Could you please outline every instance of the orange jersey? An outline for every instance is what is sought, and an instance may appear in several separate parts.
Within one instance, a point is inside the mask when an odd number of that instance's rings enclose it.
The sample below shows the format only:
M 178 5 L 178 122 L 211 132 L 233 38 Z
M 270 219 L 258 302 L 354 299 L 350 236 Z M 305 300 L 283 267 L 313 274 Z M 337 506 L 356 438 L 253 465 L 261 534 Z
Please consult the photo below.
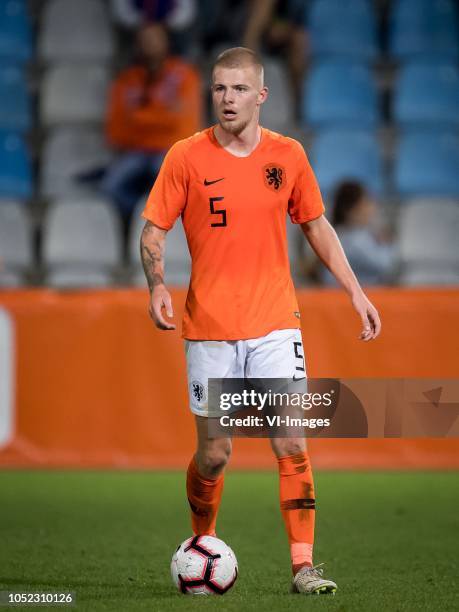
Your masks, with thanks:
M 318 185 L 301 144 L 294 140 L 263 128 L 260 142 L 248 157 L 236 157 L 224 149 L 215 138 L 212 127 L 174 144 L 168 153 L 147 201 L 143 216 L 159 227 L 169 230 L 181 214 L 192 262 L 192 269 L 183 322 L 183 337 L 193 340 L 240 340 L 264 336 L 274 329 L 299 328 L 298 307 L 290 272 L 286 233 L 286 217 L 288 213 L 293 223 L 307 222 L 323 214 L 324 208 Z
M 169 149 L 176 141 L 196 132 L 200 128 L 201 116 L 201 82 L 195 68 L 178 58 L 169 58 L 153 81 L 149 82 L 146 70 L 143 66 L 134 66 L 120 73 L 112 86 L 109 99 L 106 129 L 109 142 L 114 146 L 123 149 L 138 151 L 155 152 Z

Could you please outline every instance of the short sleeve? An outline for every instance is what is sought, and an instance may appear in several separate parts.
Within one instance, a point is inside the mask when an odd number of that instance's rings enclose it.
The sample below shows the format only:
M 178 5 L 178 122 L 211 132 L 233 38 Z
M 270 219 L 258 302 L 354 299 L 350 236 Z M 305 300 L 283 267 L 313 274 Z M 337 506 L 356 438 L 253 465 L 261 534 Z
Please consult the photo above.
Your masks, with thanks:
M 298 224 L 313 220 L 321 216 L 325 210 L 320 191 L 316 178 L 307 158 L 306 154 L 300 142 L 294 141 L 296 166 L 296 176 L 294 185 L 289 199 L 288 208 L 288 212 L 292 222 Z
M 182 212 L 186 204 L 188 191 L 188 172 L 184 154 L 184 144 L 182 140 L 173 145 L 165 157 L 158 175 L 147 200 L 142 216 L 164 230 L 170 230 L 178 217 Z

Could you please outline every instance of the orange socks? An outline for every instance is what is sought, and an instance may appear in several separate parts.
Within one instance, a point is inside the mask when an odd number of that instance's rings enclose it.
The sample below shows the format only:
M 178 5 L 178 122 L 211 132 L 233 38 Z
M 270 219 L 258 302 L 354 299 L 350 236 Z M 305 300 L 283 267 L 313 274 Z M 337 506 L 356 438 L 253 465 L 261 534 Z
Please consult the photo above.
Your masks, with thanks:
M 312 566 L 312 555 L 314 538 L 315 504 L 314 488 L 311 468 L 306 451 L 295 454 L 278 458 L 281 511 L 285 524 L 289 541 L 292 564 L 292 569 L 294 574 L 305 565 Z M 215 479 L 208 479 L 201 477 L 194 456 L 188 467 L 186 484 L 188 500 L 190 505 L 192 526 L 193 532 L 197 535 L 215 535 L 217 515 L 222 495 L 224 480 L 224 473 Z
M 215 536 L 216 521 L 222 495 L 224 480 L 224 476 L 223 472 L 217 479 L 206 479 L 201 476 L 198 470 L 194 455 L 188 467 L 186 486 L 188 499 L 191 510 L 191 519 L 193 532 L 197 535 L 211 535 Z
M 314 537 L 315 509 L 315 500 L 313 478 L 308 455 L 305 451 L 296 454 L 278 458 L 281 512 L 284 520 L 289 540 L 293 574 L 295 575 L 300 568 L 306 565 L 312 566 L 312 556 Z

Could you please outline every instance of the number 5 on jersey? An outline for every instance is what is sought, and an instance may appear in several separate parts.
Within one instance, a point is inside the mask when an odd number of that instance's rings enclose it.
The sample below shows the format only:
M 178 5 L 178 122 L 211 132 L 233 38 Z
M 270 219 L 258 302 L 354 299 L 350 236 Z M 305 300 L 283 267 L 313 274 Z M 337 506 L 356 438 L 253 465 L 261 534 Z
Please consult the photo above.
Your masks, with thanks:
M 227 227 L 226 213 L 226 209 L 215 209 L 215 203 L 222 201 L 225 197 L 210 197 L 209 199 L 210 207 L 210 211 L 212 215 L 221 215 L 221 219 L 220 222 L 211 223 L 211 227 Z

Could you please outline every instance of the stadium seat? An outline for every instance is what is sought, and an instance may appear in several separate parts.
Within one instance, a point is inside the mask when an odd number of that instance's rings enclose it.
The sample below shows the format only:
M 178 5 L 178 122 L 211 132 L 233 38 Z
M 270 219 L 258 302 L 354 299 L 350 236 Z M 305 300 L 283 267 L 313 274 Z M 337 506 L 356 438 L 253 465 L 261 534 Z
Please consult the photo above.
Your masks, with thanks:
M 404 286 L 459 286 L 459 266 L 451 267 L 439 266 L 427 267 L 424 265 L 412 265 L 405 268 L 401 273 L 399 279 L 399 283 Z
M 26 284 L 26 277 L 22 274 L 13 270 L 7 268 L 5 269 L 0 269 L 0 290 L 5 289 L 10 289 L 22 287 Z
M 54 288 L 69 289 L 95 288 L 100 287 L 107 287 L 113 284 L 114 280 L 113 274 L 109 270 L 96 269 L 85 265 L 74 264 L 70 265 L 57 265 L 47 274 L 45 279 L 46 285 Z
M 165 278 L 168 285 L 175 286 L 188 286 L 191 272 L 191 261 L 187 243 L 181 219 L 179 218 L 172 229 L 168 232 L 167 236 L 165 254 Z
M 27 131 L 31 125 L 31 105 L 24 73 L 20 67 L 12 65 L 6 65 L 0 64 L 0 130 Z
M 147 287 L 147 283 L 140 258 L 140 236 L 145 223 L 143 218 L 139 219 L 135 216 L 136 212 L 134 209 L 134 212 L 131 223 L 129 238 L 129 255 L 131 275 L 130 280 L 131 284 L 140 287 Z
M 47 270 L 46 283 L 56 287 L 103 286 L 112 283 L 114 269 L 121 262 L 122 243 L 119 219 L 114 209 L 104 200 L 100 198 L 89 199 L 61 200 L 52 204 L 43 221 L 43 257 Z
M 394 0 L 391 13 L 389 27 L 389 53 L 399 59 L 405 61 L 410 58 L 447 59 L 455 61 L 459 56 L 458 10 L 453 0 Z
M 48 69 L 42 81 L 40 114 L 42 123 L 47 127 L 61 123 L 92 122 L 102 122 L 105 116 L 107 91 L 109 84 L 109 71 L 105 66 L 89 63 L 82 64 L 59 64 Z
M 0 4 L 0 61 L 9 61 L 21 63 L 29 61 L 32 55 L 32 37 L 31 26 L 27 11 L 27 2 L 24 0 L 3 0 Z
M 304 255 L 305 240 L 301 229 L 299 225 L 292 223 L 288 216 L 286 222 L 288 246 L 288 251 L 290 266 L 292 277 L 295 283 L 296 284 L 304 282 L 304 277 L 302 279 L 304 264 L 301 260 Z
M 179 218 L 172 229 L 167 234 L 166 240 L 165 263 L 165 279 L 167 284 L 171 286 L 188 286 L 191 269 L 191 262 L 187 243 L 181 219 Z M 136 207 L 133 212 L 129 237 L 129 258 L 133 271 L 133 283 L 142 286 L 146 285 L 146 280 L 141 266 L 139 253 L 140 235 L 145 224 L 145 220 L 141 215 L 145 205 L 145 198 Z
M 298 224 L 292 223 L 288 215 L 286 221 L 286 228 L 288 244 L 288 253 L 289 257 L 290 265 L 294 267 L 298 264 L 298 253 L 299 251 L 298 246 L 301 234 L 302 234 L 301 230 Z
M 400 279 L 403 284 L 414 285 L 438 285 L 459 284 L 459 201 L 452 200 L 426 199 L 411 200 L 401 209 L 399 223 L 399 249 L 401 268 L 401 274 Z
M 375 18 L 372 3 L 367 0 L 315 0 L 311 7 L 309 25 L 312 53 L 317 56 L 345 56 L 367 61 L 375 58 L 378 53 Z
M 132 213 L 129 232 L 128 243 L 128 256 L 129 262 L 132 266 L 136 266 L 140 265 L 139 252 L 140 237 L 146 220 L 141 215 L 145 206 L 146 198 L 142 198 L 135 207 Z
M 109 13 L 105 3 L 99 0 L 49 0 L 43 12 L 42 25 L 39 38 L 39 56 L 45 61 L 92 60 L 108 60 L 114 55 L 114 38 Z
M 77 178 L 107 167 L 111 156 L 106 144 L 104 135 L 101 131 L 83 127 L 83 128 L 62 127 L 54 129 L 47 139 L 44 146 L 41 159 L 40 190 L 43 196 L 61 196 L 81 189 L 82 183 Z
M 14 286 L 18 286 L 24 283 L 24 273 L 30 266 L 32 262 L 32 245 L 30 221 L 22 203 L 13 201 L 0 201 L 0 287 Z
M 404 134 L 401 138 L 395 161 L 395 188 L 403 197 L 416 196 L 459 196 L 459 138 L 455 133 L 422 131 Z
M 318 134 L 314 144 L 311 157 L 312 165 L 317 177 L 321 191 L 328 198 L 339 182 L 348 179 L 358 180 L 365 184 L 374 194 L 380 194 L 383 189 L 383 178 L 381 153 L 375 136 L 372 132 L 340 129 L 342 130 L 327 130 Z
M 289 130 L 293 123 L 293 104 L 290 93 L 290 86 L 286 74 L 286 70 L 281 61 L 271 58 L 263 58 L 264 68 L 264 81 L 269 89 L 269 96 L 262 108 L 261 114 L 263 126 L 274 131 L 284 132 Z
M 394 100 L 394 119 L 403 127 L 420 126 L 428 123 L 443 126 L 459 127 L 459 69 L 453 64 L 424 62 L 407 64 L 402 68 L 395 87 Z
M 23 139 L 19 134 L 10 132 L 0 132 L 0 198 L 11 198 L 26 199 L 31 197 L 33 189 L 31 164 L 29 152 Z
M 364 65 L 343 61 L 329 61 L 318 64 L 313 68 L 305 85 L 303 120 L 308 127 L 319 128 L 331 126 L 351 126 L 363 128 L 373 127 L 379 120 L 378 102 L 375 84 L 369 69 Z

